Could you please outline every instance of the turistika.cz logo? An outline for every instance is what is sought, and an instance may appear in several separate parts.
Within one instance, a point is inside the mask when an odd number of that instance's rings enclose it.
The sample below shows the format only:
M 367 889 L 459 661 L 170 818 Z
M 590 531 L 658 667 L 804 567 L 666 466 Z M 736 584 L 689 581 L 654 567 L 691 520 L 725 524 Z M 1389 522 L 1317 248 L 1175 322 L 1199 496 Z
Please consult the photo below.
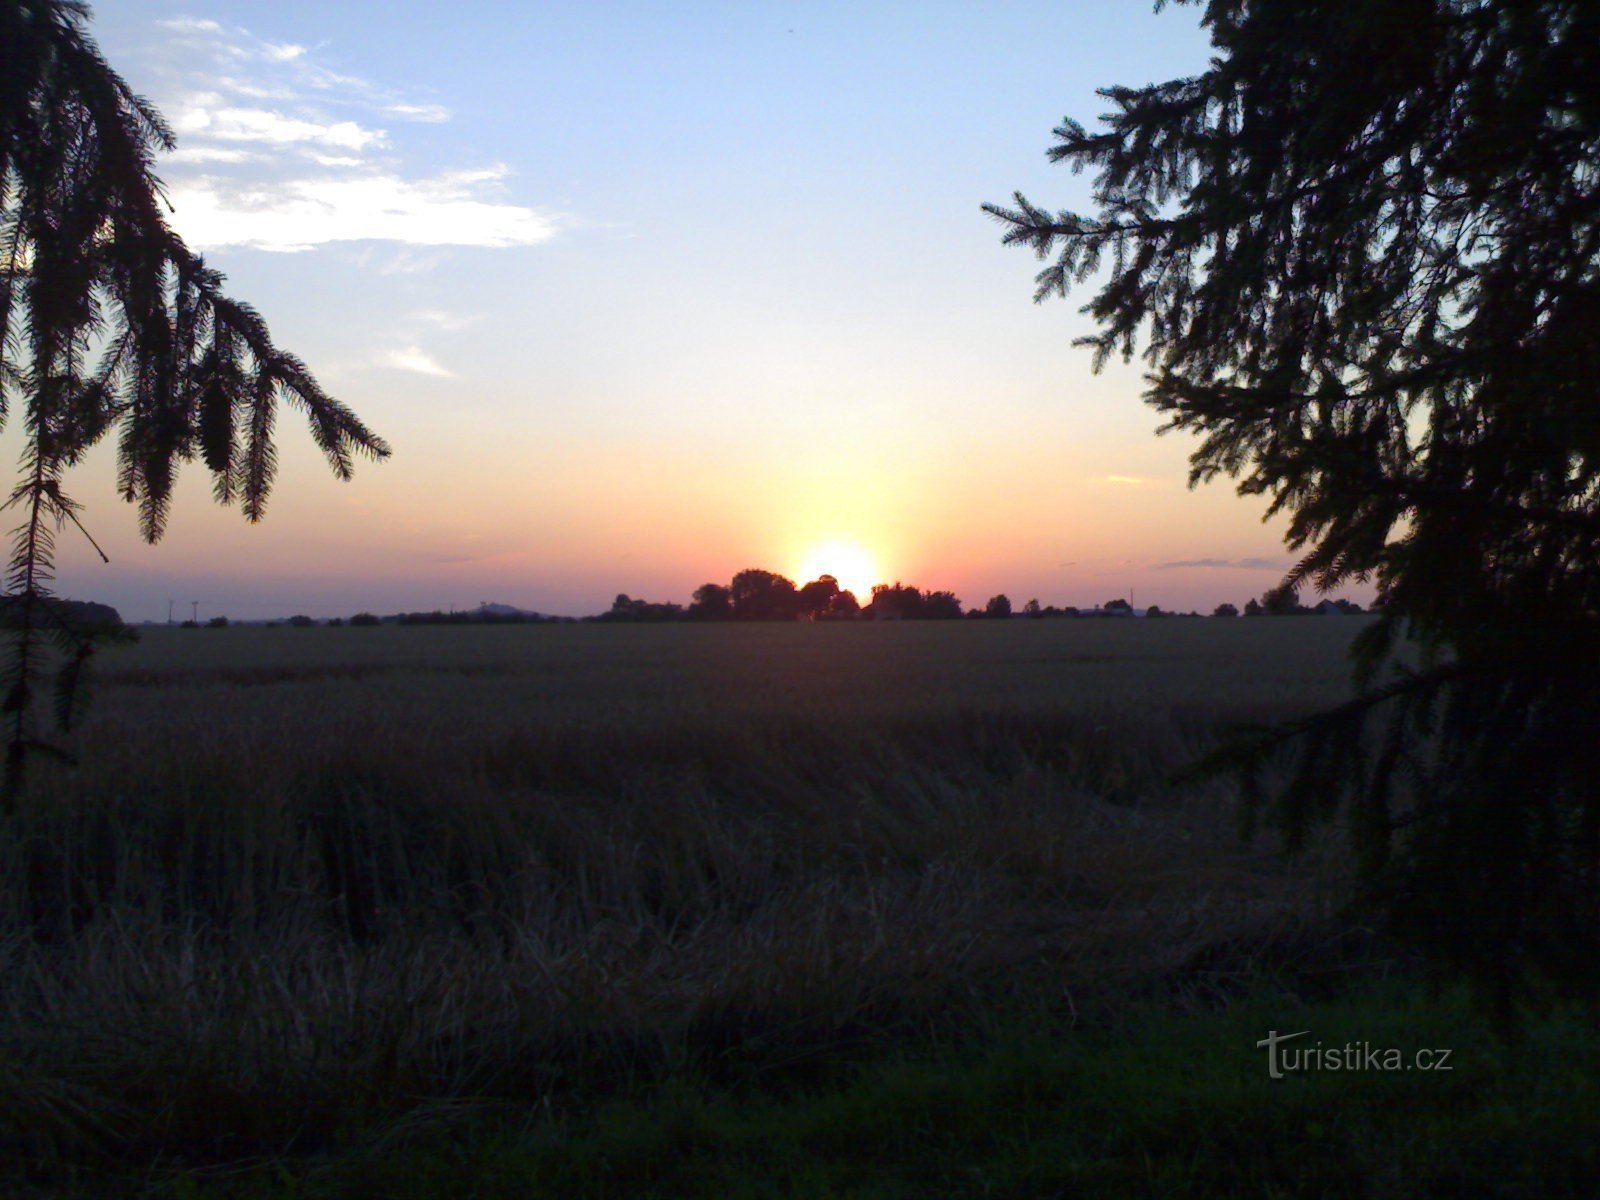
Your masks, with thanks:
M 1290 1045 L 1284 1044 L 1309 1035 L 1310 1031 L 1283 1033 L 1271 1030 L 1266 1038 L 1257 1042 L 1256 1047 L 1267 1049 L 1269 1077 L 1280 1080 L 1290 1073 L 1354 1071 L 1446 1071 L 1454 1069 L 1450 1063 L 1451 1049 L 1426 1048 L 1407 1053 L 1400 1048 L 1376 1046 L 1364 1041 L 1349 1042 L 1338 1045 L 1326 1045 L 1320 1041 Z

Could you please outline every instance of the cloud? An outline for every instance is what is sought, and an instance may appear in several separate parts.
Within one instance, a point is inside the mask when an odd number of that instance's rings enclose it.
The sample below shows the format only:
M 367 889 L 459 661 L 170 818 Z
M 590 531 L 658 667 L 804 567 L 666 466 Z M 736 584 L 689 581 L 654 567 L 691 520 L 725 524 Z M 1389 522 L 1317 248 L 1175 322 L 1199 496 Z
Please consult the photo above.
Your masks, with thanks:
M 1102 477 L 1104 482 L 1116 485 L 1140 487 L 1138 486 L 1151 486 L 1154 482 L 1145 478 L 1136 476 L 1112 474 Z
M 1286 571 L 1289 564 L 1278 560 L 1259 557 L 1246 557 L 1237 559 L 1209 558 L 1176 561 L 1157 564 L 1157 569 L 1232 569 Z
M 554 237 L 558 223 L 551 217 L 521 206 L 498 203 L 484 194 L 484 172 L 446 173 L 416 180 L 366 169 L 265 183 L 251 183 L 211 176 L 173 185 L 169 190 L 175 228 L 197 249 L 236 246 L 291 253 L 330 243 L 371 240 L 426 246 L 504 247 L 534 245 Z
M 441 260 L 437 253 L 424 253 L 412 247 L 402 247 L 382 260 L 376 268 L 383 275 L 419 275 L 426 274 L 437 268 Z
M 458 246 L 494 248 L 537 245 L 556 235 L 562 223 L 548 211 L 512 201 L 507 192 L 508 169 L 500 164 L 466 170 L 419 172 L 402 164 L 396 131 L 416 123 L 448 122 L 451 111 L 430 98 L 410 95 L 328 67 L 322 47 L 260 38 L 243 28 L 184 15 L 155 23 L 165 32 L 162 55 L 151 62 L 157 105 L 169 113 L 181 145 L 162 160 L 176 230 L 197 248 L 244 247 L 281 252 L 300 252 L 336 243 L 389 242 L 403 248 L 386 271 L 425 270 L 432 262 L 414 256 L 411 248 Z
M 376 357 L 375 365 L 434 377 L 447 378 L 453 377 L 454 373 L 441 365 L 434 358 L 419 347 L 414 345 L 385 351 Z
M 433 104 L 395 103 L 387 106 L 384 111 L 393 115 L 404 117 L 420 122 L 429 123 L 443 123 L 450 119 L 450 111 L 443 105 Z
M 201 164 L 224 163 L 237 164 L 259 159 L 259 155 L 252 151 L 243 149 L 209 146 L 180 146 L 166 157 L 165 162 L 171 164 Z
M 187 17 L 157 20 L 157 25 L 170 31 L 181 34 L 219 34 L 223 32 L 221 24 L 213 20 Z
M 460 331 L 474 324 L 479 318 L 473 315 L 457 314 L 438 309 L 417 309 L 407 314 L 407 318 L 413 322 L 450 332 Z
M 352 150 L 360 150 L 383 145 L 386 136 L 383 130 L 366 129 L 352 120 L 326 123 L 289 117 L 272 110 L 260 108 L 221 107 L 212 109 L 194 105 L 179 112 L 172 123 L 179 134 L 197 134 L 227 142 L 260 142 L 283 146 L 303 143 Z

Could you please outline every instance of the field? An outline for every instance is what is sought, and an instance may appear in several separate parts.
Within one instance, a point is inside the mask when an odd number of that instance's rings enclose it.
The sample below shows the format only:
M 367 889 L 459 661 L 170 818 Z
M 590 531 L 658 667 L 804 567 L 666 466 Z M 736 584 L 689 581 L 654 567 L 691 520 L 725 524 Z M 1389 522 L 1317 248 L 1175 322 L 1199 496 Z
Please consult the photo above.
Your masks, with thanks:
M 1172 782 L 1227 726 L 1299 714 L 1349 694 L 1344 653 L 1362 618 L 1059 621 L 739 626 L 551 626 L 157 630 L 103 658 L 77 768 L 42 763 L 0 846 L 0 1152 L 37 1188 L 271 1194 L 456 1194 L 433 1176 L 525 1171 L 506 1196 L 547 1177 L 550 1195 L 632 1195 L 692 1160 L 704 1185 L 715 1145 L 784 1146 L 797 1096 L 824 1092 L 847 1113 L 883 1088 L 912 1125 L 879 1132 L 910 1162 L 929 1096 L 1007 1094 L 959 1121 L 1012 1129 L 1009 1061 L 1046 1111 L 1062 1085 L 1035 1078 L 1070 1036 L 1103 1057 L 1127 1053 L 1118 1024 L 1144 1012 L 1173 1044 L 1259 1005 L 1347 1004 L 1352 986 L 1401 987 L 1376 1007 L 1328 1010 L 1346 1024 L 1411 1006 L 1410 963 L 1342 914 L 1349 874 L 1332 835 L 1291 861 L 1266 840 L 1240 842 L 1230 784 Z M 1508 1078 L 1485 1048 L 1466 1099 L 1440 1089 L 1457 1121 L 1427 1147 L 1444 1164 L 1489 1128 L 1521 1147 L 1535 1108 L 1480 1113 L 1483 1090 Z M 1568 1122 L 1597 1052 L 1593 1039 L 1548 1046 L 1542 1096 Z M 1238 1045 L 1194 1068 L 1194 1086 L 1240 1104 L 1230 1071 L 1259 1086 L 1260 1055 L 1231 1024 Z M 791 1194 L 967 1194 L 951 1161 L 933 1191 L 853 1190 L 851 1170 Z M 1451 1001 L 1406 1019 L 1478 1043 L 1483 1032 Z M 1393 1153 L 1380 1099 L 1363 1092 L 1365 1153 Z M 770 1116 L 733 1119 L 716 1097 L 757 1094 Z M 1051 1048 L 1010 1058 L 994 1045 L 1044 1037 Z M 375 1184 L 363 1173 L 415 1153 L 414 1165 Z M 436 1149 L 462 1136 L 471 1166 Z M 1004 1168 L 1023 1180 L 1032 1149 Z

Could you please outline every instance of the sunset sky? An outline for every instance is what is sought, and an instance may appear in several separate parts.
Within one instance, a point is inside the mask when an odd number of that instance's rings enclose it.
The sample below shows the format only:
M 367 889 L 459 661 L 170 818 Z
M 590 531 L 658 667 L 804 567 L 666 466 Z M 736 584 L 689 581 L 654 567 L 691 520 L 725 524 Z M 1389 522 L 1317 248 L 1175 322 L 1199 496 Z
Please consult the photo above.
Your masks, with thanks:
M 602 611 L 617 592 L 682 603 L 698 584 L 756 565 L 800 576 L 838 545 L 836 571 L 949 589 L 976 606 L 995 593 L 1081 607 L 1133 591 L 1138 605 L 1202 609 L 1260 594 L 1288 561 L 1276 527 L 1226 485 L 1186 490 L 1187 439 L 1153 436 L 1160 418 L 1139 401 L 1139 364 L 1091 375 L 1078 299 L 1032 305 L 1033 258 L 999 246 L 1000 230 L 978 207 L 1020 190 L 1053 207 L 1085 205 L 1088 181 L 1044 161 L 1052 127 L 1066 114 L 1089 121 L 1106 106 L 1094 89 L 1197 72 L 1207 57 L 1195 10 L 1116 0 L 1049 5 L 327 3 L 101 0 L 92 26 L 112 64 L 166 113 L 180 148 L 160 165 L 179 229 L 269 321 L 277 338 L 394 445 L 393 459 L 335 483 L 291 413 L 282 420 L 280 484 L 260 526 L 212 504 L 204 472 L 190 468 L 166 540 L 143 546 L 132 509 L 115 498 L 112 448 L 104 446 L 68 479 L 112 565 L 64 533 L 59 591 L 114 603 L 129 620 L 166 619 L 168 602 L 243 619 L 508 603 L 558 614 Z

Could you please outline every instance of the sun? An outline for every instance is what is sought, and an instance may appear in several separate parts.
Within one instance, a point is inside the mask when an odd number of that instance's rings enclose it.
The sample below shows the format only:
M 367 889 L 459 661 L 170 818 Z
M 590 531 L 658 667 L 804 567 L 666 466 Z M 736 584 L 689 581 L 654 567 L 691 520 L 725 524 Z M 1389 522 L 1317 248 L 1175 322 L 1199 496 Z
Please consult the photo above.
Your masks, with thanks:
M 870 599 L 872 586 L 882 581 L 878 576 L 877 568 L 872 555 L 857 543 L 846 540 L 828 540 L 815 545 L 807 553 L 798 574 L 797 583 L 802 585 L 824 574 L 833 575 L 841 589 L 852 591 L 863 605 Z

